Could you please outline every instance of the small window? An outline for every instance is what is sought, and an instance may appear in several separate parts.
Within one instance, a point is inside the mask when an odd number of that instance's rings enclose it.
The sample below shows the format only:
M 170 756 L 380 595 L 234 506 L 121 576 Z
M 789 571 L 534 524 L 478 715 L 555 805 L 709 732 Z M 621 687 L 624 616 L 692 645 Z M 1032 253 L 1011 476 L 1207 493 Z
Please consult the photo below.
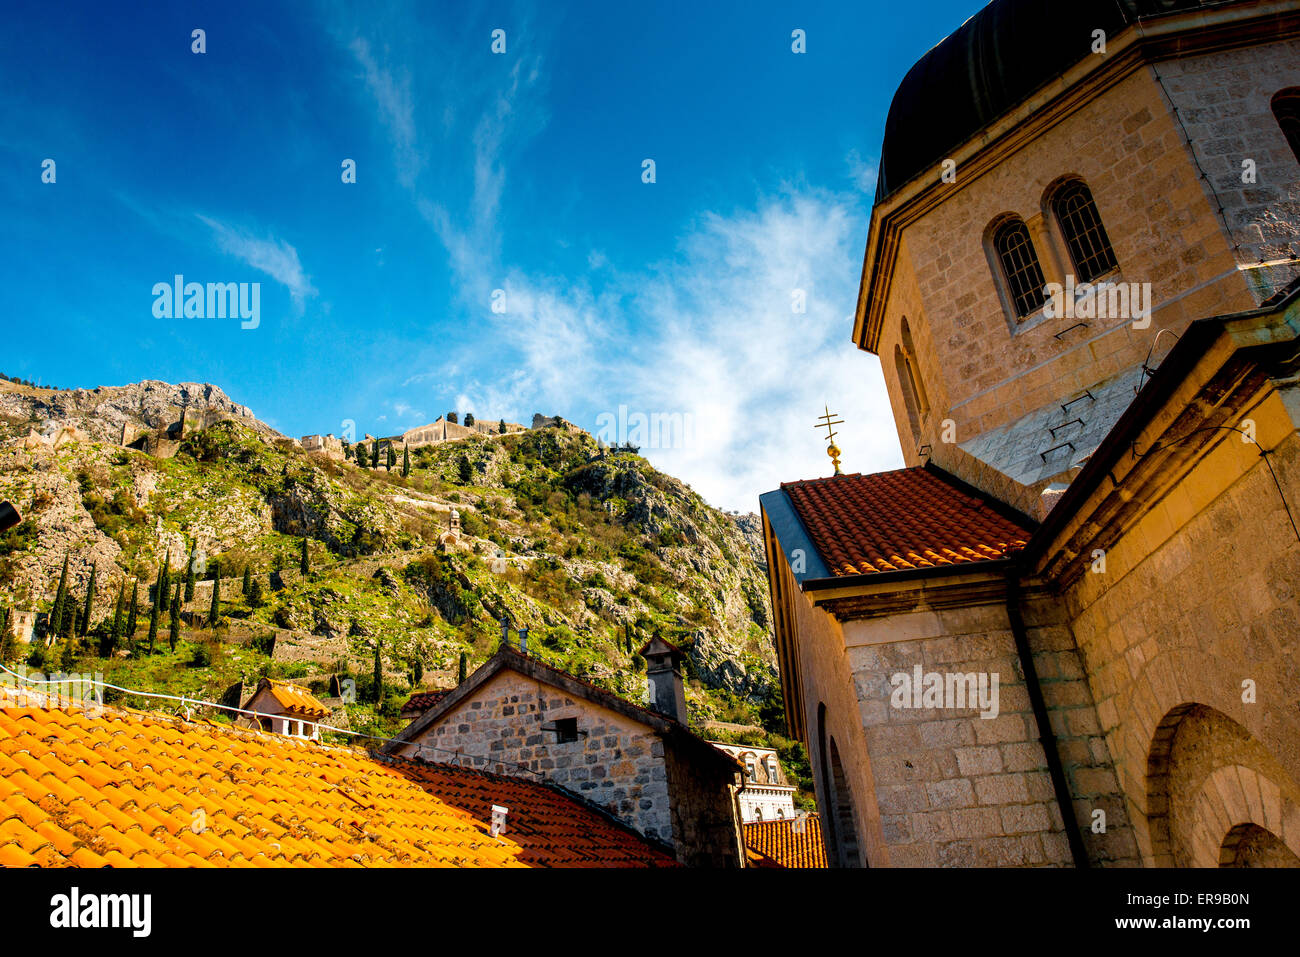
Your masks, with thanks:
M 756 765 L 753 758 L 747 759 L 745 764 L 746 770 L 746 777 L 747 781 L 754 782 L 756 779 Z
M 558 719 L 555 723 L 557 738 L 557 743 L 561 744 L 574 742 L 578 740 L 577 718 Z
M 1117 261 L 1090 191 L 1084 183 L 1075 180 L 1063 187 L 1054 197 L 1052 205 L 1074 266 L 1076 282 L 1092 282 L 1117 266 Z
M 761 806 L 755 806 L 755 820 L 759 822 L 763 821 L 763 811 Z
M 1045 298 L 1043 273 L 1026 224 L 1022 220 L 1013 219 L 1000 226 L 994 235 L 994 245 L 1017 318 L 1025 319 L 1043 305 Z
M 1300 87 L 1291 87 L 1278 92 L 1272 100 L 1272 110 L 1298 162 L 1300 162 Z
M 778 820 L 784 820 L 784 812 L 783 808 L 778 808 L 776 814 Z

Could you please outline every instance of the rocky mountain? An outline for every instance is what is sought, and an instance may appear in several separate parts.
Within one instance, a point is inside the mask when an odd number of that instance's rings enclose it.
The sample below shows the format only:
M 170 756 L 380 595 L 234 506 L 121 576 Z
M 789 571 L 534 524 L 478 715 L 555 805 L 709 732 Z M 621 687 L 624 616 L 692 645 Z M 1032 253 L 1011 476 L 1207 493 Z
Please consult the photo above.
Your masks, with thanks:
M 530 632 L 530 651 L 635 701 L 644 698 L 645 678 L 636 648 L 655 630 L 681 645 L 688 655 L 691 718 L 755 725 L 778 710 L 765 573 L 757 518 L 723 513 L 633 452 L 609 450 L 563 419 L 539 420 L 537 428 L 505 435 L 482 435 L 410 451 L 408 468 L 398 447 L 393 468 L 374 468 L 305 451 L 211 385 L 144 382 L 123 387 L 55 392 L 0 382 L 0 498 L 12 500 L 27 520 L 0 540 L 0 609 L 49 611 L 65 556 L 72 599 L 84 603 L 93 566 L 95 585 L 88 635 L 59 642 L 60 659 L 154 688 L 217 696 L 234 680 L 254 681 L 263 674 L 296 677 L 325 694 L 341 675 L 370 681 L 377 649 L 389 698 L 373 715 L 383 728 L 395 726 L 395 708 L 410 690 L 454 685 L 463 654 L 470 670 L 496 650 L 502 617 Z M 152 585 L 165 561 L 179 587 L 193 553 L 197 580 L 176 647 L 143 647 Z M 104 644 L 119 593 L 128 595 L 139 581 L 141 607 L 138 630 L 107 655 Z M 121 447 L 122 426 L 171 436 L 165 455 Z M 202 427 L 177 428 L 178 409 L 203 408 Z M 208 620 L 213 587 L 221 603 L 216 629 Z

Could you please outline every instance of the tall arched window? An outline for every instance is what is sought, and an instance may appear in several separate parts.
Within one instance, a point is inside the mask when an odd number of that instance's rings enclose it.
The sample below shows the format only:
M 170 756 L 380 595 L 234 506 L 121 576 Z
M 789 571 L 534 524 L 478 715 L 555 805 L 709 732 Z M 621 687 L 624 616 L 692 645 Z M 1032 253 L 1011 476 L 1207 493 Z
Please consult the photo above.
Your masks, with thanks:
M 1067 183 L 1053 195 L 1051 204 L 1069 252 L 1077 282 L 1091 282 L 1115 268 L 1117 263 L 1113 250 L 1090 191 L 1083 182 L 1075 180 Z
M 902 317 L 900 329 L 900 342 L 895 348 L 895 366 L 912 434 L 914 440 L 919 442 L 921 433 L 921 423 L 929 410 L 928 401 L 918 372 L 915 348 L 907 319 Z
M 1023 220 L 1013 217 L 998 227 L 993 236 L 993 243 L 1017 318 L 1025 318 L 1042 306 L 1045 300 L 1043 272 L 1028 229 Z
M 1300 162 L 1300 87 L 1291 87 L 1278 92 L 1272 99 L 1272 110 L 1298 162 Z

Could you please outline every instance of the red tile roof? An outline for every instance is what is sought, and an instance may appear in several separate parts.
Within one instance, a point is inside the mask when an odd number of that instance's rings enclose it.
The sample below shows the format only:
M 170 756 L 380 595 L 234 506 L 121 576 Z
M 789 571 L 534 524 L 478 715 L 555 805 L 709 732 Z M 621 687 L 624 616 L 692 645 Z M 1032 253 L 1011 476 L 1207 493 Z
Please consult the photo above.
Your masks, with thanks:
M 802 834 L 796 830 L 796 821 L 789 819 L 744 824 L 743 828 L 749 866 L 763 868 L 827 868 L 827 864 L 820 826 L 820 819 L 813 813 L 803 818 Z
M 325 747 L 294 738 L 131 711 L 0 707 L 0 866 L 654 866 L 677 866 L 671 854 L 558 790 L 534 781 L 451 766 L 375 757 L 359 749 Z M 507 831 L 497 839 L 489 834 L 492 804 L 508 807 Z
M 430 708 L 454 689 L 444 689 L 413 694 L 403 706 L 400 713 L 401 718 L 421 714 Z
M 1025 544 L 1033 529 L 998 510 L 992 500 L 932 467 L 915 467 L 866 475 L 851 474 L 781 485 L 822 558 L 835 577 L 1000 559 Z

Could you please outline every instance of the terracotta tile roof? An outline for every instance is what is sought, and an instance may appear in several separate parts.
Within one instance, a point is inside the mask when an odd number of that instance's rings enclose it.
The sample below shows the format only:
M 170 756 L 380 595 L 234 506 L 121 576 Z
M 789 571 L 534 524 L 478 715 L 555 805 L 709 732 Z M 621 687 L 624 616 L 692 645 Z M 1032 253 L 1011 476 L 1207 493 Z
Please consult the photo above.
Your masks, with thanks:
M 866 475 L 852 474 L 781 485 L 821 556 L 834 576 L 874 573 L 998 559 L 1025 544 L 1033 529 L 998 510 L 990 499 L 932 467 L 915 467 Z
M 444 689 L 413 694 L 403 706 L 399 716 L 406 717 L 421 714 L 427 710 L 448 694 L 453 689 Z
M 277 702 L 286 708 L 301 713 L 323 717 L 331 713 L 325 706 L 307 691 L 289 682 L 265 678 L 259 682 L 258 691 L 265 685 Z
M 677 866 L 670 854 L 552 787 L 532 781 L 450 766 L 376 757 L 357 749 L 323 747 L 298 739 L 130 711 L 0 707 L 0 866 L 21 866 Z M 507 830 L 498 840 L 489 835 L 492 803 L 509 807 Z
M 795 820 L 788 819 L 744 824 L 743 831 L 749 865 L 754 867 L 807 868 L 827 868 L 827 864 L 820 826 L 820 819 L 814 813 L 803 819 L 803 833 L 795 832 Z

